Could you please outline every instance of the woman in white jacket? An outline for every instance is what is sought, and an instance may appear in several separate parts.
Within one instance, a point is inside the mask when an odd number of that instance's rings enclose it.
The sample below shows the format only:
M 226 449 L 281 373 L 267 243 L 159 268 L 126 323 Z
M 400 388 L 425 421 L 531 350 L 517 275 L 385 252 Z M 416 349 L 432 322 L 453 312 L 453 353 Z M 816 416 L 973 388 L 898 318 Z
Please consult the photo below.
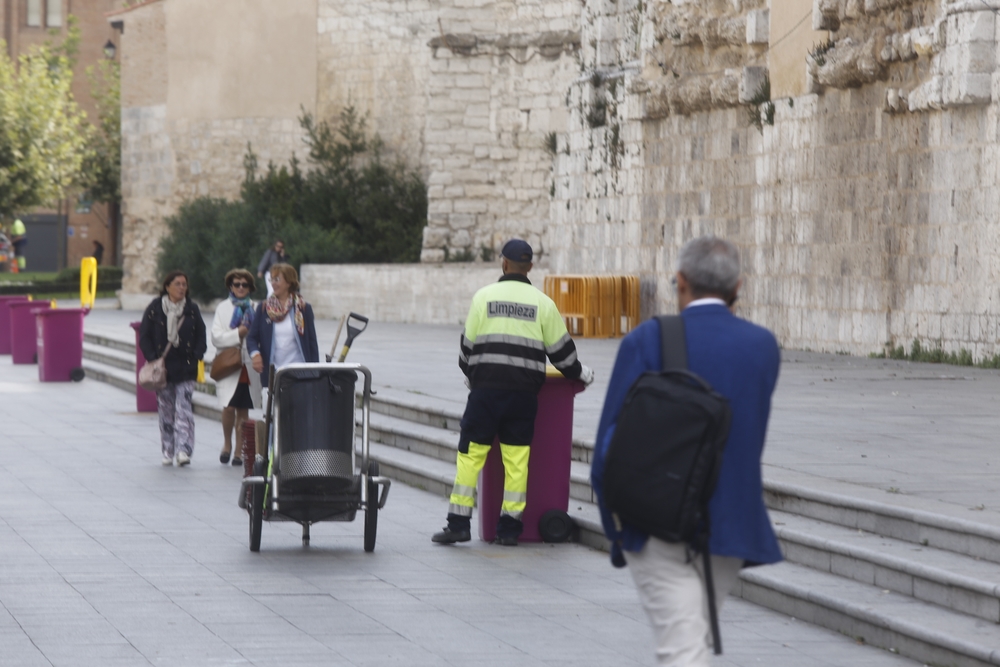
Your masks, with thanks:
M 260 407 L 261 388 L 259 374 L 252 371 L 252 364 L 246 348 L 245 337 L 253 321 L 255 305 L 249 296 L 255 289 L 253 274 L 243 269 L 233 269 L 226 274 L 225 281 L 229 296 L 217 306 L 211 333 L 212 342 L 216 349 L 216 360 L 225 348 L 239 348 L 242 361 L 241 367 L 225 377 L 216 380 L 216 396 L 222 409 L 222 422 L 225 441 L 220 457 L 221 464 L 227 464 L 232 454 L 232 465 L 242 465 L 241 453 L 239 449 L 233 454 L 232 434 L 235 426 L 237 437 L 237 443 L 241 442 L 242 425 L 248 417 L 248 409 Z

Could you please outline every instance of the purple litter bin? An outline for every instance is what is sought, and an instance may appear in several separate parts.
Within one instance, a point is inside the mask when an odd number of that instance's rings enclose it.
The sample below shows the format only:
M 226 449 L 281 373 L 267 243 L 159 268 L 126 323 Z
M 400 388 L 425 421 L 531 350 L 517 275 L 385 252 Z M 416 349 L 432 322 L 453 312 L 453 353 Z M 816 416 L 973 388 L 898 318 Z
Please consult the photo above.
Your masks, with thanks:
M 133 322 L 129 325 L 135 330 L 136 348 L 136 404 L 138 412 L 158 412 L 158 406 L 156 393 L 141 388 L 138 383 L 138 378 L 139 372 L 146 362 L 139 345 L 139 334 L 141 322 Z
M 586 388 L 581 381 L 567 379 L 553 369 L 549 369 L 546 380 L 538 396 L 538 410 L 530 453 L 526 508 L 522 517 L 524 529 L 519 541 L 539 543 L 542 539 L 539 523 L 543 515 L 553 510 L 564 513 L 568 510 L 572 451 L 573 408 L 575 395 Z M 496 536 L 496 527 L 500 515 L 503 496 L 504 472 L 500 451 L 499 442 L 495 440 L 482 470 L 478 486 L 479 535 L 483 541 L 492 541 Z
M 23 295 L 4 295 L 0 297 L 0 354 L 7 355 L 11 354 L 10 327 L 10 315 L 9 304 L 15 302 L 28 301 L 27 296 Z
M 37 360 L 37 335 L 35 319 L 36 313 L 50 308 L 52 304 L 48 301 L 26 301 L 9 303 L 10 313 L 10 331 L 12 362 L 16 364 L 34 364 Z
M 89 310 L 79 308 L 40 310 L 36 317 L 39 380 L 43 382 L 63 382 L 83 380 L 85 375 L 82 365 L 83 341 L 83 319 Z

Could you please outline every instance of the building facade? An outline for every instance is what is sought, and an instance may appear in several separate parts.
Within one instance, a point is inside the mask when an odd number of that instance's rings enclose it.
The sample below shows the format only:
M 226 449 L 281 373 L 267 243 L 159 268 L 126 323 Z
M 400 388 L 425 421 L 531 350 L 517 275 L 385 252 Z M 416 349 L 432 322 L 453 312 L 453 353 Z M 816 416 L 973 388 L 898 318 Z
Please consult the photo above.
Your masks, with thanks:
M 119 0 L 5 0 L 0 3 L 0 24 L 7 55 L 14 60 L 46 41 L 58 42 L 65 37 L 70 15 L 75 17 L 81 36 L 72 89 L 75 100 L 91 121 L 96 124 L 97 113 L 86 69 L 108 56 L 104 49 L 109 41 L 117 48 L 118 35 L 105 18 L 106 13 L 120 7 Z M 100 242 L 105 249 L 103 263 L 118 263 L 117 250 L 118 223 L 116 207 L 82 200 L 72 193 L 72 197 L 53 206 L 24 213 L 29 239 L 29 270 L 54 270 L 79 264 L 80 258 L 92 255 L 95 241 Z
M 509 235 L 529 238 L 547 270 L 560 273 L 634 273 L 642 277 L 644 313 L 667 312 L 675 306 L 669 281 L 681 243 L 704 232 L 724 235 L 741 245 L 746 273 L 739 311 L 774 330 L 785 346 L 866 354 L 916 340 L 980 358 L 997 353 L 999 233 L 992 219 L 1000 208 L 996 138 L 1000 105 L 995 0 L 656 0 L 388 0 L 376 3 L 295 0 L 295 25 L 267 17 L 267 2 L 229 18 L 234 35 L 199 38 L 205 42 L 281 40 L 296 34 L 294 46 L 238 52 L 260 73 L 249 85 L 257 92 L 228 107 L 237 93 L 213 97 L 207 81 L 224 75 L 199 72 L 185 48 L 169 50 L 206 19 L 206 10 L 192 0 L 156 0 L 127 11 L 123 40 L 128 68 L 130 23 L 160 26 L 136 43 L 132 90 L 126 110 L 129 178 L 126 291 L 146 291 L 154 281 L 150 268 L 162 218 L 185 197 L 200 193 L 231 196 L 241 177 L 239 157 L 248 139 L 277 158 L 295 151 L 300 106 L 328 119 L 349 103 L 366 113 L 389 147 L 426 175 L 430 207 L 422 254 L 424 262 L 489 257 Z M 254 107 L 279 90 L 292 103 L 281 109 Z M 199 59 L 211 70 L 234 46 Z M 143 65 L 141 52 L 163 43 L 161 54 Z M 293 48 L 303 49 L 293 65 L 279 60 Z

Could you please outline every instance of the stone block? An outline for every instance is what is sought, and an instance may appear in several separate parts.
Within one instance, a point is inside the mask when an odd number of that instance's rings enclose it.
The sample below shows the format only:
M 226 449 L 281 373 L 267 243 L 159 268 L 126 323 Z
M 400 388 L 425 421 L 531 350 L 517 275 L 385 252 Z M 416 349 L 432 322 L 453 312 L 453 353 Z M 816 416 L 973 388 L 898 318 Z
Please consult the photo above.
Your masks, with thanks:
M 750 101 L 760 89 L 768 75 L 768 71 L 766 67 L 756 66 L 751 66 L 742 68 L 738 91 L 738 98 L 740 103 L 746 103 Z
M 424 228 L 422 244 L 423 248 L 439 248 L 443 247 L 447 244 L 449 236 L 448 230 L 443 228 L 429 226 Z
M 428 249 L 426 248 L 421 250 L 420 259 L 420 263 L 439 263 L 444 262 L 446 257 L 444 249 Z
M 958 46 L 958 64 L 960 72 L 977 73 L 992 73 L 995 68 L 995 55 L 996 45 L 992 42 L 969 42 Z
M 813 0 L 812 21 L 812 26 L 813 30 L 824 30 L 835 31 L 839 29 L 840 25 L 840 9 L 838 0 Z
M 995 39 L 995 29 L 996 19 L 994 13 L 985 5 L 981 11 L 965 12 L 954 15 L 955 25 L 957 29 L 956 41 L 960 43 L 977 42 L 988 42 L 992 43 Z
M 450 238 L 450 245 L 461 248 L 468 248 L 472 243 L 472 238 L 468 230 L 462 229 L 453 233 Z
M 975 73 L 965 73 L 950 77 L 946 80 L 942 95 L 943 106 L 957 106 L 975 104 L 987 104 L 991 101 L 992 78 L 991 74 Z
M 746 42 L 749 44 L 767 44 L 769 41 L 769 9 L 758 9 L 747 12 L 746 21 Z
M 476 223 L 476 216 L 468 213 L 454 213 L 449 216 L 448 222 L 453 229 L 467 229 L 473 227 Z

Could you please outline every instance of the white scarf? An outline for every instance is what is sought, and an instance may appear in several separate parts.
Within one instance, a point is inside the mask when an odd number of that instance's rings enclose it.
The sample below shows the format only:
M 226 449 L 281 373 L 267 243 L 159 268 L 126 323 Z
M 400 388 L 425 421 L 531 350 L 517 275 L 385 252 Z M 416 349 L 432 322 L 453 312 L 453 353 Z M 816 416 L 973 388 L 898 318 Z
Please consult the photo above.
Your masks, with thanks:
M 181 301 L 176 303 L 170 300 L 169 295 L 163 295 L 161 299 L 162 308 L 164 313 L 167 317 L 167 334 L 168 342 L 175 348 L 179 348 L 179 324 L 184 312 L 185 301 Z

